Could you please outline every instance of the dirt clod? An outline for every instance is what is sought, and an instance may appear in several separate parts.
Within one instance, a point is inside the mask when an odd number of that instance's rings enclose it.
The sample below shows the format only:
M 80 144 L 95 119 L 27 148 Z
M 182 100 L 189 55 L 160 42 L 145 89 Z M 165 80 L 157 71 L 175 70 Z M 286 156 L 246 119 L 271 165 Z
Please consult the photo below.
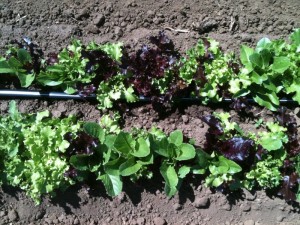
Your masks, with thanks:
M 166 220 L 160 217 L 155 217 L 153 220 L 154 225 L 165 225 L 168 223 L 165 221 Z
M 256 198 L 257 194 L 255 193 L 252 194 L 249 190 L 245 189 L 243 189 L 243 191 L 245 195 L 245 199 L 249 200 L 250 201 L 254 201 Z
M 255 225 L 256 224 L 255 221 L 251 220 L 246 220 L 244 223 L 244 225 Z
M 45 213 L 43 210 L 40 210 L 36 213 L 35 218 L 37 220 L 42 219 L 44 217 Z
M 11 222 L 13 222 L 17 221 L 19 217 L 17 211 L 13 209 L 9 211 L 8 212 L 8 217 Z
M 193 205 L 197 208 L 208 208 L 210 203 L 210 199 L 207 197 L 200 197 L 202 198 L 197 197 L 194 202 Z
M 0 211 L 0 218 L 5 217 L 3 216 L 7 215 L 7 212 L 5 211 Z
M 173 206 L 174 210 L 181 210 L 182 209 L 182 205 L 178 204 L 180 203 L 175 203 Z
M 146 221 L 147 220 L 143 217 L 139 217 L 139 219 L 138 217 L 136 221 L 137 225 L 145 225 Z
M 97 16 L 93 21 L 94 24 L 99 27 L 103 25 L 105 21 L 105 16 L 102 14 L 101 14 L 97 15 Z
M 242 211 L 247 212 L 249 212 L 251 209 L 251 205 L 247 203 L 246 204 L 242 204 L 241 207 Z

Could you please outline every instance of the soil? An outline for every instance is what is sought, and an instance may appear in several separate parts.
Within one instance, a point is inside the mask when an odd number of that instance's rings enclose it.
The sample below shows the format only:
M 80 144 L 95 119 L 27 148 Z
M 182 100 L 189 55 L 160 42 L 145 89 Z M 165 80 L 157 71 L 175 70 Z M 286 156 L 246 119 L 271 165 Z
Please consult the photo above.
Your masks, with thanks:
M 258 1 L 238 0 L 189 0 L 185 1 L 167 0 L 160 1 L 148 0 L 107 1 L 93 0 L 37 0 L 0 0 L 0 52 L 4 52 L 6 45 L 15 39 L 20 41 L 23 36 L 28 37 L 42 48 L 45 54 L 65 48 L 72 38 L 77 38 L 86 43 L 92 40 L 100 43 L 121 41 L 135 49 L 148 42 L 148 36 L 157 34 L 163 28 L 182 53 L 195 44 L 198 38 L 208 36 L 220 42 L 223 49 L 237 52 L 240 45 L 244 43 L 252 45 L 262 37 L 277 38 L 286 38 L 294 28 L 300 27 L 300 0 L 262 0 Z M 101 184 L 92 184 L 88 187 L 84 184 L 79 184 L 62 193 L 58 192 L 55 198 L 45 197 L 41 205 L 35 206 L 33 202 L 23 191 L 10 187 L 3 186 L 0 191 L 0 224 L 91 224 L 110 224 L 114 225 L 125 224 L 139 225 L 190 224 L 241 224 L 245 225 L 272 224 L 292 225 L 300 224 L 299 205 L 291 205 L 274 195 L 261 190 L 251 193 L 245 190 L 228 195 L 205 188 L 201 180 L 196 180 L 190 177 L 183 184 L 178 194 L 169 200 L 163 192 L 163 181 L 159 179 L 134 183 L 126 182 L 124 192 L 112 199 L 104 193 Z M 257 117 L 272 121 L 272 113 L 255 107 L 254 118 L 242 117 L 224 105 L 205 106 L 197 105 L 181 105 L 163 114 L 158 114 L 149 104 L 139 105 L 130 105 L 130 112 L 123 114 L 123 126 L 126 131 L 136 126 L 147 129 L 155 125 L 168 133 L 176 129 L 181 129 L 187 137 L 193 138 L 200 147 L 205 143 L 205 133 L 207 126 L 201 122 L 200 117 L 221 110 L 230 112 L 234 121 L 238 121 L 244 130 L 256 131 L 254 124 Z M 48 109 L 55 118 L 72 114 L 85 121 L 99 121 L 101 115 L 96 103 L 84 101 L 17 100 L 20 112 L 32 113 Z M 9 100 L 0 100 L 0 115 L 7 114 Z M 299 125 L 299 107 L 289 106 L 291 113 L 295 114 Z M 186 30 L 190 32 L 175 31 L 171 29 Z

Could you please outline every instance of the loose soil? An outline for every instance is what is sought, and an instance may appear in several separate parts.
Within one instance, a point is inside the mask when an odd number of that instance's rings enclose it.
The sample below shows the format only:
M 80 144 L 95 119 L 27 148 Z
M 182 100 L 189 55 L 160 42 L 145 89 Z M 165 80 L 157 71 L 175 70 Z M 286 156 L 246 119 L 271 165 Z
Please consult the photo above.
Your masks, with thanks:
M 277 38 L 286 38 L 293 28 L 300 27 L 300 0 L 265 0 L 257 1 L 237 0 L 233 1 L 217 0 L 189 0 L 185 1 L 167 0 L 161 1 L 147 0 L 108 1 L 92 0 L 39 0 L 0 0 L 0 52 L 4 52 L 6 45 L 15 39 L 20 41 L 23 36 L 29 37 L 43 49 L 45 54 L 65 48 L 72 38 L 77 38 L 86 43 L 92 40 L 100 43 L 121 41 L 135 49 L 148 42 L 148 36 L 157 34 L 163 28 L 182 53 L 195 44 L 198 38 L 208 36 L 220 42 L 224 50 L 238 51 L 239 46 L 244 43 L 252 45 L 262 37 Z M 290 205 L 275 195 L 261 190 L 251 193 L 245 190 L 228 195 L 205 188 L 200 178 L 189 177 L 183 184 L 178 194 L 174 198 L 168 199 L 163 192 L 163 181 L 158 179 L 150 181 L 141 181 L 135 184 L 125 181 L 124 190 L 118 197 L 110 198 L 104 193 L 102 184 L 94 183 L 89 185 L 79 184 L 62 193 L 58 192 L 55 198 L 45 197 L 41 205 L 37 206 L 21 190 L 4 186 L 0 191 L 0 224 L 91 224 L 121 224 L 143 225 L 184 224 L 242 224 L 246 225 L 271 224 L 300 224 L 299 205 Z M 148 129 L 153 126 L 157 126 L 168 133 L 176 129 L 181 129 L 187 137 L 195 139 L 197 145 L 202 147 L 205 142 L 205 133 L 208 127 L 200 121 L 200 117 L 216 111 L 229 111 L 233 120 L 239 122 L 244 130 L 256 131 L 254 124 L 257 117 L 272 121 L 272 113 L 255 107 L 254 118 L 242 117 L 223 105 L 206 106 L 194 105 L 181 105 L 168 112 L 160 114 L 153 109 L 151 105 L 136 105 L 131 106 L 130 112 L 122 115 L 122 125 L 126 131 L 136 127 Z M 85 121 L 99 121 L 101 113 L 93 102 L 78 101 L 17 100 L 20 112 L 32 113 L 48 109 L 55 118 L 72 114 Z M 0 115 L 7 114 L 9 100 L 0 100 Z M 299 107 L 289 106 L 291 113 L 295 114 L 299 125 Z M 171 29 L 186 30 L 190 32 L 185 33 Z

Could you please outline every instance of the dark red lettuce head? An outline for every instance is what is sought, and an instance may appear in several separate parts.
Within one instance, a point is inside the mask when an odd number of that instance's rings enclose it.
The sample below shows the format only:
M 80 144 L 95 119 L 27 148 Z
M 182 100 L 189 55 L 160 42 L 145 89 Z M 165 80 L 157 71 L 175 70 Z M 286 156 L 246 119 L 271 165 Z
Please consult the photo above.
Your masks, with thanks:
M 296 195 L 300 181 L 299 175 L 295 172 L 291 174 L 283 177 L 283 182 L 281 187 L 278 193 L 278 195 L 283 197 L 287 202 L 292 202 L 296 201 Z
M 208 132 L 209 134 L 214 135 L 220 136 L 220 135 L 224 134 L 224 129 L 223 131 L 222 125 L 219 119 L 212 115 L 206 115 L 201 118 L 202 121 L 206 123 L 209 127 Z
M 70 133 L 67 133 L 65 136 L 65 140 L 67 140 L 70 144 L 66 151 L 67 156 L 71 157 L 70 156 L 79 154 L 92 155 L 99 144 L 99 140 L 98 139 L 91 136 L 84 132 L 81 131 L 77 133 L 76 137 Z
M 254 147 L 255 145 L 253 140 L 244 138 L 242 137 L 234 137 L 232 138 L 224 141 L 220 141 L 218 144 L 218 148 L 217 150 L 227 158 L 234 161 L 238 162 L 242 162 L 248 159 L 250 155 L 253 155 L 254 151 Z

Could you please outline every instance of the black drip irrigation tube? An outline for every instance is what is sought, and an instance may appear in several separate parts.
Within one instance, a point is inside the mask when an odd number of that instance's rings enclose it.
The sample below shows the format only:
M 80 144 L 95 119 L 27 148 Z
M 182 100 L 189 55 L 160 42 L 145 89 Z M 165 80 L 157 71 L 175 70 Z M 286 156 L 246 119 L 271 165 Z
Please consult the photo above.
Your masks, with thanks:
M 0 90 L 0 99 L 44 99 L 65 100 L 96 100 L 96 95 L 93 95 L 95 94 L 89 96 L 83 97 L 79 95 L 70 95 L 63 92 L 49 92 L 41 91 L 19 90 Z M 195 98 L 181 98 L 177 100 L 184 102 L 190 103 L 195 102 L 201 102 L 201 99 Z M 288 99 L 281 99 L 278 101 L 282 104 L 298 104 L 296 101 Z M 140 102 L 150 102 L 152 98 L 148 97 L 140 96 L 139 99 Z M 221 102 L 218 103 L 231 103 L 234 101 L 230 98 L 223 98 Z M 255 102 L 251 97 L 246 100 L 250 103 L 255 103 Z

